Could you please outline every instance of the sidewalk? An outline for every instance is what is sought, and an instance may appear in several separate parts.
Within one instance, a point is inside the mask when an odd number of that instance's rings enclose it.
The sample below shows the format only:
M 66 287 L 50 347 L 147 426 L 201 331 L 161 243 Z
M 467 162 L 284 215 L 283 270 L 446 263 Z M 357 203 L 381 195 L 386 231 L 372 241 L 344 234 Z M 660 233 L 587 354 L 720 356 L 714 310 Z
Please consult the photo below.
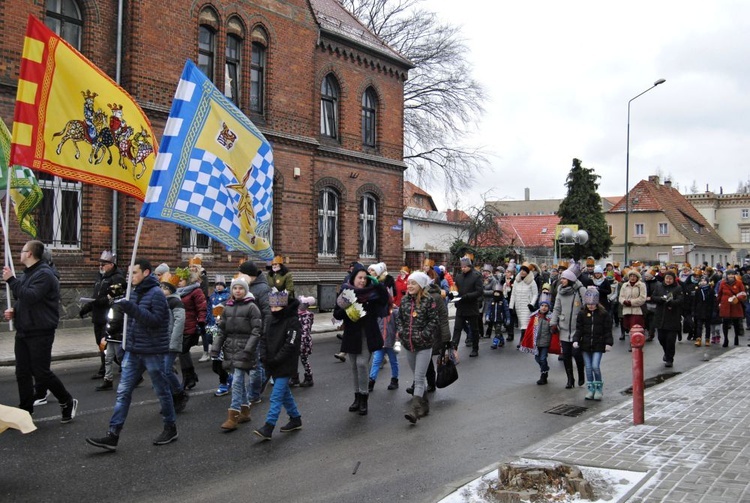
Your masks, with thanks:
M 645 473 L 645 478 L 620 500 L 631 503 L 672 502 L 750 502 L 750 480 L 747 475 L 750 452 L 750 348 L 740 347 L 645 391 L 645 425 L 633 425 L 632 399 L 548 438 L 518 454 L 523 459 L 552 460 L 574 465 Z M 463 481 L 456 487 L 460 490 L 468 481 Z

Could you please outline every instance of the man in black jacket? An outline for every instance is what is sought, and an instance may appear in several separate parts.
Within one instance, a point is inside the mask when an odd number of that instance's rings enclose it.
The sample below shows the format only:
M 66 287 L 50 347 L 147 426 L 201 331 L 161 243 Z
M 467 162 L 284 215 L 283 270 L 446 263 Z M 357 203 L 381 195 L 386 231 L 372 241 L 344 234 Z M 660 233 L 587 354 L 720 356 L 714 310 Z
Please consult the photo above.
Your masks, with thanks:
M 107 323 L 107 316 L 110 306 L 108 295 L 111 286 L 115 284 L 120 284 L 125 290 L 126 284 L 124 276 L 119 270 L 115 262 L 115 258 L 111 251 L 104 250 L 99 258 L 99 273 L 93 291 L 92 300 L 83 305 L 79 313 L 81 319 L 90 312 L 92 315 L 92 322 L 94 326 L 95 345 L 99 348 L 101 339 L 106 335 L 105 331 Z M 91 378 L 94 379 L 103 379 L 105 374 L 105 357 L 104 352 L 100 350 L 101 365 L 99 369 Z
M 21 251 L 20 261 L 26 268 L 22 277 L 18 280 L 7 265 L 3 269 L 3 278 L 8 284 L 15 299 L 14 307 L 5 311 L 5 319 L 15 321 L 17 331 L 15 341 L 16 374 L 21 408 L 33 414 L 34 392 L 34 380 L 40 389 L 49 389 L 60 403 L 62 416 L 61 423 L 68 423 L 75 417 L 78 401 L 72 397 L 60 380 L 50 369 L 51 357 L 51 350 L 59 320 L 59 282 L 52 269 L 42 258 L 45 246 L 42 242 L 34 240 L 25 243 Z
M 461 333 L 465 322 L 469 323 L 472 335 L 472 350 L 469 356 L 474 357 L 478 356 L 478 344 L 480 335 L 479 326 L 480 311 L 478 301 L 483 297 L 483 285 L 482 276 L 473 268 L 471 258 L 465 257 L 460 259 L 461 272 L 456 275 L 454 279 L 458 291 L 456 295 L 459 299 L 455 302 L 456 308 L 452 341 L 453 347 L 458 350 Z

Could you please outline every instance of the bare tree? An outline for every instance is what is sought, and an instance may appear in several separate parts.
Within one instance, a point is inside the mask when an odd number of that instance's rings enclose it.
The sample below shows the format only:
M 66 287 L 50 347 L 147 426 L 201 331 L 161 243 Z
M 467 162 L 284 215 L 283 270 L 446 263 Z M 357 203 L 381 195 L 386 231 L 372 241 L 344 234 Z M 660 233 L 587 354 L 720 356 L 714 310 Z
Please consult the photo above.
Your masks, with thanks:
M 447 197 L 458 193 L 472 184 L 475 174 L 481 171 L 487 160 L 480 148 L 466 146 L 467 133 L 484 112 L 482 104 L 486 98 L 483 87 L 471 77 L 472 68 L 465 58 L 468 50 L 460 35 L 460 27 L 443 22 L 435 14 L 421 7 L 423 0 L 339 0 L 341 4 L 351 12 L 378 37 L 414 64 L 404 88 L 404 160 L 411 169 L 406 176 L 422 187 L 443 186 Z

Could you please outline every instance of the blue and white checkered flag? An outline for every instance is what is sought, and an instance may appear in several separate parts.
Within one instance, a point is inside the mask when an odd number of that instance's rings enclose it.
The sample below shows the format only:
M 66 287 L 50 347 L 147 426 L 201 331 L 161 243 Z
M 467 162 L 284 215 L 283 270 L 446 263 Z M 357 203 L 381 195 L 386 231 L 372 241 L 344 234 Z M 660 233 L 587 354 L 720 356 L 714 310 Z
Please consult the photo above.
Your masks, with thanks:
M 142 217 L 170 221 L 195 229 L 226 245 L 227 249 L 241 251 L 259 260 L 271 260 L 274 254 L 269 241 L 273 203 L 272 190 L 274 171 L 273 156 L 271 146 L 250 120 L 228 99 L 220 92 L 191 61 L 187 61 L 175 95 L 141 213 Z

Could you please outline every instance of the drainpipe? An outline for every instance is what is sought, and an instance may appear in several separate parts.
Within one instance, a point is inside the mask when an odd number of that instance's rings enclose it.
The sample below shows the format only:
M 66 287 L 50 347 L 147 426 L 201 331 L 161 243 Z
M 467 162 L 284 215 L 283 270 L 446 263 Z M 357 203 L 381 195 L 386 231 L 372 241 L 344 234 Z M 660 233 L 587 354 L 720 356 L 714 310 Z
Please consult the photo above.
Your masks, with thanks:
M 116 67 L 115 82 L 120 86 L 122 60 L 123 16 L 124 0 L 118 0 L 117 28 L 116 41 Z M 117 190 L 112 190 L 112 225 L 111 248 L 113 254 L 117 255 L 118 228 L 117 228 L 119 216 L 118 209 L 119 199 Z

